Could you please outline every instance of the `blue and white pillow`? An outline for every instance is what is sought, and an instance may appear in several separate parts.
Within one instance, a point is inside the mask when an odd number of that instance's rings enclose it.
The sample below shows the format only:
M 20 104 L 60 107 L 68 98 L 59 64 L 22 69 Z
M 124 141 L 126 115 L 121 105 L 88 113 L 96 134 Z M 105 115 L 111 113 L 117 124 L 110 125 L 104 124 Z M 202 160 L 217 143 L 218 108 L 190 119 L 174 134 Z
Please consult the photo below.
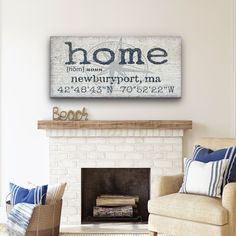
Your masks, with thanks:
M 185 158 L 184 161 L 184 178 L 183 183 L 179 191 L 179 192 L 184 193 L 189 193 L 205 195 L 212 197 L 216 197 L 220 198 L 221 196 L 221 188 L 223 180 L 223 175 L 226 168 L 228 164 L 229 160 L 225 159 L 219 160 L 221 161 L 216 161 L 205 163 Z
M 38 204 L 42 203 L 44 205 L 45 204 L 46 196 L 48 185 L 45 185 L 41 186 L 31 189 L 26 189 L 12 183 L 10 183 L 10 184 L 11 204 L 14 205 L 18 203 L 23 203 Z M 42 202 L 41 201 L 42 199 Z
M 228 159 L 229 161 L 224 174 L 223 183 L 222 187 L 224 187 L 226 184 L 234 181 L 236 174 L 236 147 L 231 147 L 214 151 L 210 149 L 205 148 L 199 145 L 196 145 L 193 154 L 193 159 L 199 161 L 206 163 L 212 161 L 216 161 L 224 159 Z

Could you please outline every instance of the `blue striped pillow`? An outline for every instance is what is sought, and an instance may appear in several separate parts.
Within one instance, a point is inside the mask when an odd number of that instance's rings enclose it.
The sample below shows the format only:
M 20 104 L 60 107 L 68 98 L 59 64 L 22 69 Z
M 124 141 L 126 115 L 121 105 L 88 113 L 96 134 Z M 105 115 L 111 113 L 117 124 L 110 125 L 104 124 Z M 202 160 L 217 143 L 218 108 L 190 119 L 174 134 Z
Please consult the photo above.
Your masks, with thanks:
M 31 189 L 26 189 L 16 185 L 12 183 L 10 183 L 11 202 L 12 205 L 14 205 L 18 203 L 25 203 L 36 204 L 40 204 L 41 198 L 43 206 L 45 204 L 46 196 L 48 185 L 45 185 L 41 186 Z
M 234 181 L 236 174 L 236 147 L 231 147 L 214 151 L 210 149 L 205 148 L 199 145 L 196 145 L 194 149 L 193 155 L 193 159 L 199 161 L 206 163 L 212 161 L 218 161 L 224 159 L 228 159 L 229 161 L 224 174 L 223 183 L 222 187 L 224 187 L 226 184 Z
M 221 196 L 221 188 L 223 179 L 223 175 L 228 163 L 228 160 L 224 159 L 220 160 L 221 161 L 216 161 L 205 163 L 185 158 L 184 161 L 184 178 L 183 183 L 179 191 L 179 192 L 184 193 L 190 193 L 206 195 L 213 197 L 217 197 L 220 198 Z

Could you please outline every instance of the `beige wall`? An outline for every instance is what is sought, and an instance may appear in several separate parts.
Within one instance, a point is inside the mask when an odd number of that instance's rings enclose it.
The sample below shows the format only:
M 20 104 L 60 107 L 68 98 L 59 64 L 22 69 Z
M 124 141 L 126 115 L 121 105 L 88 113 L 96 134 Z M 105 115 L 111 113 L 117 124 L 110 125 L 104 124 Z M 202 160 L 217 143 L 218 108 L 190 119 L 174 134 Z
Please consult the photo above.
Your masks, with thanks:
M 184 152 L 185 156 L 190 154 L 193 139 L 202 136 L 234 136 L 234 120 L 235 115 L 233 63 L 233 30 L 232 0 L 109 0 L 6 0 L 2 0 L 2 21 L 1 25 L 2 35 L 1 55 L 2 59 L 1 80 L 1 96 L 2 108 L 1 125 L 2 147 L 1 151 L 3 171 L 2 180 L 5 192 L 10 179 L 19 183 L 29 180 L 40 183 L 48 181 L 48 141 L 44 132 L 37 130 L 37 119 L 51 119 L 51 111 L 54 104 L 66 109 L 68 108 L 77 109 L 83 106 L 87 107 L 91 119 L 193 119 L 193 130 L 186 132 Z M 183 81 L 182 85 L 183 94 L 181 99 L 73 99 L 49 99 L 49 39 L 51 35 L 174 35 L 181 36 L 183 40 Z

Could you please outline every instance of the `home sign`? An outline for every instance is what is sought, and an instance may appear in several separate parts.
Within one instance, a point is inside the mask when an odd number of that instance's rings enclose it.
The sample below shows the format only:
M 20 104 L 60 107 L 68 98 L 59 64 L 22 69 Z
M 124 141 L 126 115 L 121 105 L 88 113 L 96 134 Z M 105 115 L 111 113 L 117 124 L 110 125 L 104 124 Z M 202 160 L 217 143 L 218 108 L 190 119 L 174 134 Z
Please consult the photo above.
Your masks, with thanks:
M 51 38 L 51 73 L 50 80 L 51 92 L 50 90 L 51 97 L 58 98 L 83 98 L 99 97 L 130 98 L 134 97 L 153 98 L 176 98 L 181 97 L 181 37 L 81 37 L 70 37 L 56 36 Z

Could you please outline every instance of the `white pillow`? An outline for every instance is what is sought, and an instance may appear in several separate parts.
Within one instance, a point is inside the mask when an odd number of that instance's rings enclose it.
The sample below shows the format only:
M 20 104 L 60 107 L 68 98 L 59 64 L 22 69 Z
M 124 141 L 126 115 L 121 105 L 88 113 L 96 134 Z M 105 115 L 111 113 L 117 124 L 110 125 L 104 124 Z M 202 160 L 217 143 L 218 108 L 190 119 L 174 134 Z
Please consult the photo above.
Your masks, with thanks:
M 65 189 L 67 183 L 60 183 L 58 184 L 52 185 L 48 185 L 48 187 L 46 199 L 46 204 L 53 204 L 57 201 L 62 199 Z
M 222 185 L 224 172 L 226 168 L 228 163 L 228 159 L 223 159 L 219 161 L 215 161 L 206 163 L 201 162 L 190 159 L 185 158 L 184 161 L 184 178 L 182 186 L 179 192 L 186 193 L 192 193 L 206 195 L 213 197 L 217 197 L 220 198 L 221 196 L 221 187 Z

